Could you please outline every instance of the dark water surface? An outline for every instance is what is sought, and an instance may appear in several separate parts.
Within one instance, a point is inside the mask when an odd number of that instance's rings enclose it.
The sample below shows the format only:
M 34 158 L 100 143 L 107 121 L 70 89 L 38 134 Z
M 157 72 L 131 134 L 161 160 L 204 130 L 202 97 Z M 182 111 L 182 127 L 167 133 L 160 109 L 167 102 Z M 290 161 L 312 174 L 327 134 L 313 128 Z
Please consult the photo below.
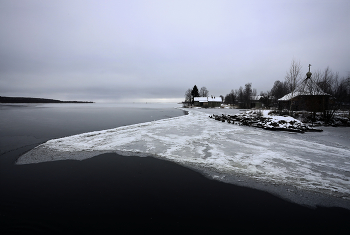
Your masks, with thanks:
M 0 104 L 0 154 L 10 150 L 30 144 L 36 144 L 44 142 L 50 139 L 63 137 L 86 132 L 102 130 L 123 126 L 184 115 L 184 111 L 172 108 L 179 105 L 176 104 L 137 104 L 132 103 L 128 104 Z
M 174 232 L 209 233 L 234 233 L 238 231 L 257 233 L 264 230 L 289 232 L 304 231 L 322 233 L 347 233 L 350 228 L 350 214 L 348 210 L 336 208 L 322 208 L 312 209 L 291 203 L 262 191 L 232 185 L 208 179 L 196 172 L 173 163 L 153 158 L 127 157 L 111 153 L 102 155 L 82 161 L 69 160 L 25 165 L 15 165 L 16 159 L 22 154 L 39 144 L 49 139 L 90 131 L 113 128 L 119 126 L 183 115 L 183 111 L 160 105 L 137 105 L 130 107 L 121 105 L 69 104 L 46 105 L 0 106 L 1 151 L 0 160 L 0 233 L 40 234 L 61 233 L 84 234 L 123 233 L 155 231 L 166 233 Z

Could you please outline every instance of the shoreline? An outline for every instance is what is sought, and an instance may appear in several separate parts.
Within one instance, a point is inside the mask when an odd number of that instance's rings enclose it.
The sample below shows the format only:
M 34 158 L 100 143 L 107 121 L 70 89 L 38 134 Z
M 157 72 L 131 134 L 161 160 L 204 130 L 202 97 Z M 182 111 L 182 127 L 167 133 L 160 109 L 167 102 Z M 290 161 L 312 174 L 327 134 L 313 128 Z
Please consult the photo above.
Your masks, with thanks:
M 53 103 L 76 103 L 80 104 L 85 103 L 95 103 L 92 101 L 64 101 L 53 99 L 42 98 L 26 97 L 10 97 L 0 96 L 0 103 L 6 104 L 23 103 L 44 103 L 48 104 Z
M 344 198 L 338 197 L 324 193 L 306 190 L 292 185 L 264 181 L 237 173 L 228 175 L 215 171 L 211 169 L 204 169 L 194 165 L 187 165 L 179 164 L 197 172 L 201 174 L 210 180 L 214 180 L 233 185 L 238 186 L 245 187 L 269 193 L 273 195 L 286 201 L 310 208 L 316 209 L 320 207 L 329 208 L 335 208 L 339 207 L 350 211 L 350 200 Z
M 295 185 L 285 184 L 271 181 L 270 182 L 238 173 L 225 174 L 212 168 L 204 167 L 194 164 L 180 162 L 173 159 L 168 159 L 155 155 L 139 152 L 126 152 L 118 150 L 116 151 L 85 151 L 65 153 L 60 153 L 62 160 L 49 161 L 34 163 L 35 162 L 29 164 L 17 163 L 17 158 L 15 165 L 31 165 L 54 162 L 67 161 L 71 160 L 81 162 L 107 154 L 109 154 L 126 157 L 151 158 L 176 164 L 180 166 L 191 170 L 200 174 L 207 179 L 232 185 L 262 191 L 270 194 L 289 202 L 314 209 L 319 207 L 332 208 L 339 207 L 350 211 L 350 200 L 348 199 L 314 191 L 296 187 Z M 35 153 L 41 155 L 47 153 L 45 149 L 43 149 Z M 22 156 L 33 149 L 31 149 L 20 155 Z
M 137 157 L 135 153 L 129 151 L 127 157 L 112 153 L 99 154 L 92 158 L 83 161 L 65 160 L 23 165 L 15 165 L 16 158 L 33 149 L 35 144 L 18 148 L 2 154 L 0 169 L 0 210 L 1 221 L 0 231 L 19 231 L 25 227 L 27 232 L 35 234 L 42 233 L 96 233 L 124 231 L 130 233 L 130 231 L 143 232 L 148 231 L 185 232 L 224 232 L 241 231 L 248 232 L 275 231 L 346 232 L 350 231 L 350 211 L 344 208 L 319 206 L 314 208 L 297 204 L 268 192 L 264 189 L 256 189 L 243 185 L 248 182 L 243 176 L 223 180 L 235 180 L 239 185 L 217 181 L 215 177 L 221 177 L 220 173 L 208 174 L 193 167 L 168 159 L 160 158 L 147 153 L 142 155 L 147 157 Z M 266 183 L 252 181 L 258 186 L 265 187 Z M 163 118 L 159 123 L 168 123 Z M 124 138 L 118 134 L 117 139 Z M 122 128 L 127 130 L 131 125 Z
M 313 207 L 317 205 L 330 206 L 338 206 L 350 209 L 350 200 L 346 198 L 349 187 L 345 185 L 346 174 L 341 179 L 345 181 L 336 185 L 337 178 L 318 176 L 320 169 L 322 174 L 342 174 L 344 166 L 340 165 L 336 170 L 319 168 L 328 164 L 327 159 L 331 159 L 328 152 L 333 151 L 333 160 L 342 161 L 348 161 L 344 157 L 349 150 L 341 148 L 323 141 L 318 142 L 308 140 L 316 134 L 291 135 L 287 133 L 273 133 L 266 136 L 267 132 L 263 130 L 247 129 L 250 127 L 244 127 L 217 122 L 198 112 L 190 112 L 190 115 L 125 126 L 107 130 L 91 132 L 49 141 L 38 148 L 27 153 L 19 159 L 18 164 L 26 164 L 65 159 L 83 160 L 103 153 L 114 152 L 127 156 L 152 156 L 159 159 L 165 159 L 194 169 L 209 177 L 225 182 L 252 187 L 267 191 L 286 199 Z M 312 173 L 311 178 L 303 182 L 305 171 Z M 312 155 L 316 155 L 316 166 L 311 165 L 310 159 Z M 300 152 L 295 152 L 295 145 L 299 145 Z M 333 191 L 333 187 L 338 187 L 338 191 Z M 266 142 L 260 140 L 263 135 Z M 204 128 L 200 123 L 205 123 Z M 318 183 L 323 187 L 317 187 Z M 327 152 L 319 151 L 323 149 Z

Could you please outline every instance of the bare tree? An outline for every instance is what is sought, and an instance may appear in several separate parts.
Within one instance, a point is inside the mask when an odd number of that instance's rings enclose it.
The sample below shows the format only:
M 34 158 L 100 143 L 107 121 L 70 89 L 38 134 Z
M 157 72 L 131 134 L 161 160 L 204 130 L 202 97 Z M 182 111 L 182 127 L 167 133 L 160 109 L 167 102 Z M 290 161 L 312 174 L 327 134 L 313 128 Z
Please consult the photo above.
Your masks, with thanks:
M 332 94 L 332 87 L 334 80 L 334 76 L 335 76 L 332 70 L 328 67 L 324 71 L 321 83 L 321 88 L 325 93 Z
M 289 72 L 287 72 L 285 79 L 287 87 L 289 92 L 293 92 L 295 89 L 298 83 L 301 79 L 301 71 L 302 65 L 301 67 L 300 62 L 296 62 L 295 60 L 292 60 L 290 70 L 289 68 Z
M 313 80 L 319 85 L 322 80 L 323 74 L 320 70 L 316 70 L 318 71 L 313 72 L 312 77 Z
M 192 89 L 189 88 L 185 93 L 185 102 L 191 102 L 192 100 Z
M 257 91 L 254 87 L 252 90 L 251 96 L 257 96 Z
M 293 59 L 291 63 L 291 68 L 290 66 L 289 72 L 287 72 L 285 79 L 287 87 L 293 98 L 293 95 L 294 91 L 297 86 L 298 83 L 301 79 L 301 71 L 302 65 L 301 67 L 300 62 L 297 62 Z M 292 107 L 292 102 L 290 102 L 290 112 Z M 311 66 L 310 64 L 309 66 Z
M 209 92 L 206 87 L 201 87 L 200 92 L 199 90 L 199 95 L 202 97 L 208 97 L 209 96 Z
M 320 76 L 314 77 L 314 82 L 315 80 L 317 84 L 324 92 L 333 96 L 335 95 L 337 88 L 339 84 L 339 75 L 338 73 L 334 73 L 328 66 L 324 71 L 323 73 L 320 73 Z
M 245 87 L 243 92 L 244 96 L 243 95 L 244 99 L 244 104 L 245 108 L 250 108 L 250 104 L 252 93 L 252 83 L 248 83 L 244 85 L 246 86 Z

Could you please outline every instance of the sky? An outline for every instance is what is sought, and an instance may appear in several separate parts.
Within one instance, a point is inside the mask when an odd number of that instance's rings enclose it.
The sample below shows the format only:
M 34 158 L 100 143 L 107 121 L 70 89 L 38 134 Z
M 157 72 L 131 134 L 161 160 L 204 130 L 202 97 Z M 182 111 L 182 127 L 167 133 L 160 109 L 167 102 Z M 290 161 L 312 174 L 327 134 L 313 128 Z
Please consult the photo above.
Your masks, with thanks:
M 308 65 L 311 64 L 311 72 L 329 68 L 334 72 L 338 72 L 340 77 L 348 77 L 350 72 L 350 0 L 275 0 L 213 1 L 199 0 L 195 1 L 169 0 L 120 1 L 116 0 L 61 0 L 57 1 L 35 0 L 0 0 L 0 96 L 16 96 L 50 98 L 65 100 L 81 100 L 101 102 L 136 101 L 167 101 L 178 102 L 183 101 L 186 90 L 197 84 L 198 89 L 204 86 L 208 89 L 211 96 L 227 95 L 232 90 L 249 83 L 259 92 L 270 90 L 276 80 L 284 81 L 286 73 L 290 67 L 292 60 L 300 62 L 303 74 L 308 71 Z

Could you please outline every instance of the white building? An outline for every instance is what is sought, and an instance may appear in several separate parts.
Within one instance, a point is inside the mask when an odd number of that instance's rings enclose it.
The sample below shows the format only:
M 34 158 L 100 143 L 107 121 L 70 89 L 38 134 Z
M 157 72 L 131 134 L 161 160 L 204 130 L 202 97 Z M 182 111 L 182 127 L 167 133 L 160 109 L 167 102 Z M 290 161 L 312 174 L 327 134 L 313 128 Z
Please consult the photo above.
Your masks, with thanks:
M 219 107 L 222 103 L 222 98 L 220 97 L 211 96 L 209 97 L 194 97 L 194 105 L 202 107 L 202 106 L 207 107 Z

